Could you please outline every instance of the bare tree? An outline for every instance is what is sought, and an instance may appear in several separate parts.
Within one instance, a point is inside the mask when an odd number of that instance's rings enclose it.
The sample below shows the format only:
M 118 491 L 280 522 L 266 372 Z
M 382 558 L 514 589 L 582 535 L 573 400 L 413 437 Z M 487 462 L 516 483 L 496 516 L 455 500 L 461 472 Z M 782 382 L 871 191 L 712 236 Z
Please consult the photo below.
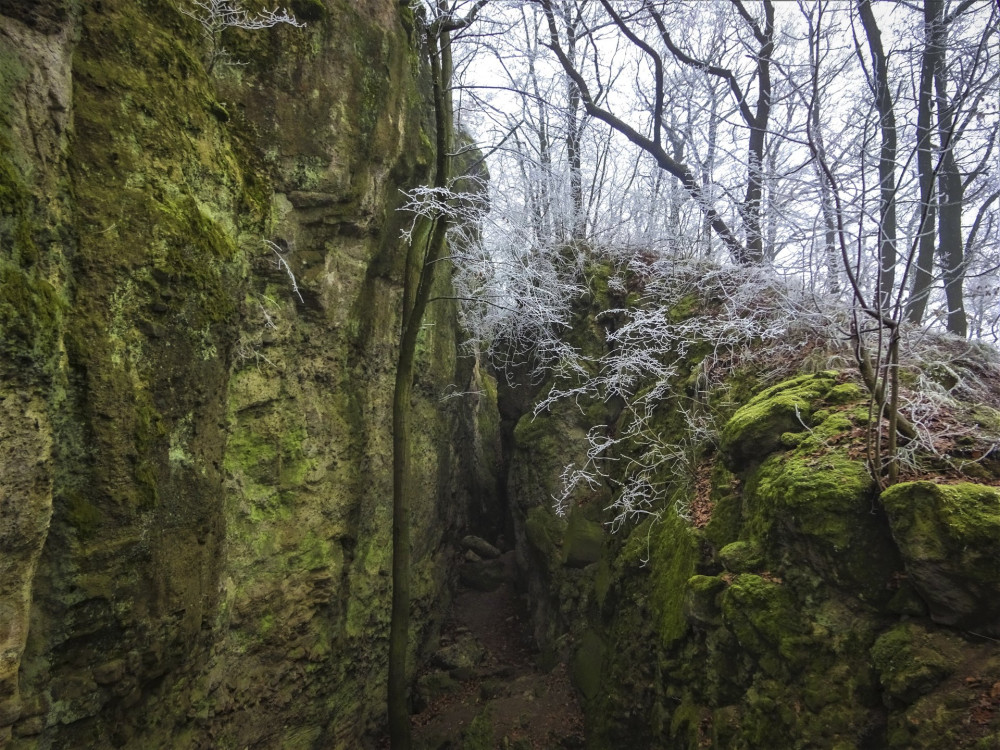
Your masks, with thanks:
M 923 7 L 923 28 L 917 108 L 917 166 L 920 188 L 920 233 L 911 293 L 907 308 L 907 318 L 915 324 L 923 321 L 930 296 L 935 252 L 939 259 L 947 309 L 947 330 L 963 337 L 967 334 L 968 322 L 964 299 L 964 286 L 969 244 L 962 241 L 967 226 L 974 237 L 995 200 L 990 189 L 982 191 L 973 188 L 975 181 L 991 172 L 987 165 L 996 146 L 996 122 L 984 129 L 983 109 L 995 94 L 998 79 L 997 54 L 990 44 L 997 37 L 997 8 L 993 7 L 988 18 L 982 5 L 968 0 L 951 5 L 941 0 L 925 0 Z M 985 198 L 970 225 L 966 216 L 970 208 L 970 195 Z
M 901 411 L 899 375 L 906 320 L 965 335 L 969 294 L 975 299 L 974 332 L 991 330 L 1000 316 L 990 282 L 1000 268 L 1000 167 L 996 102 L 998 97 L 997 9 L 973 0 L 928 0 L 923 4 L 802 0 L 794 7 L 766 2 L 687 3 L 550 0 L 511 0 L 520 13 L 541 12 L 529 25 L 532 73 L 522 79 L 523 118 L 537 124 L 518 131 L 519 173 L 527 180 L 523 193 L 548 202 L 539 215 L 576 215 L 582 175 L 612 174 L 614 178 L 590 194 L 603 196 L 588 214 L 587 243 L 590 250 L 624 264 L 631 252 L 649 274 L 649 258 L 670 257 L 676 263 L 709 230 L 738 265 L 768 265 L 817 297 L 818 309 L 849 298 L 852 314 L 841 319 L 872 397 L 874 424 L 891 423 L 887 441 L 874 426 L 872 464 L 878 476 L 893 472 L 899 434 L 912 441 L 916 429 Z M 594 125 L 578 140 L 564 125 L 580 107 Z M 563 88 L 565 121 L 537 103 Z M 620 144 L 604 151 L 573 146 L 599 134 L 605 125 L 604 142 Z M 550 280 L 573 275 L 542 264 L 549 278 L 541 288 L 569 291 Z M 605 171 L 595 153 L 630 155 Z M 545 173 L 551 180 L 544 195 L 531 176 Z M 571 220 L 551 224 L 572 228 L 570 239 L 582 230 Z M 609 216 L 619 221 L 619 231 L 594 231 L 609 226 Z M 511 175 L 494 171 L 501 182 Z M 562 209 L 552 202 L 561 193 Z
M 395 750 L 408 750 L 411 745 L 406 660 L 409 639 L 411 544 L 410 473 L 411 399 L 418 336 L 441 258 L 445 256 L 447 238 L 452 219 L 450 211 L 436 211 L 425 217 L 422 230 L 411 233 L 403 277 L 402 320 L 393 399 L 393 478 L 392 601 L 390 625 L 388 674 L 388 713 L 391 747 Z M 441 1 L 418 9 L 426 16 L 423 32 L 431 72 L 435 138 L 435 164 L 433 188 L 439 192 L 451 189 L 454 109 L 450 88 L 452 76 L 452 34 L 472 24 L 487 0 L 478 0 L 470 5 Z
M 741 263 L 751 263 L 760 260 L 752 242 L 748 247 L 738 238 L 721 214 L 711 205 L 700 182 L 689 166 L 673 157 L 664 141 L 664 116 L 665 98 L 663 57 L 656 48 L 637 33 L 636 19 L 643 15 L 648 19 L 658 15 L 655 9 L 648 5 L 626 17 L 617 11 L 608 0 L 599 1 L 610 23 L 640 52 L 652 68 L 652 115 L 648 130 L 630 123 L 600 103 L 600 79 L 596 81 L 598 91 L 593 91 L 582 70 L 567 54 L 565 41 L 552 0 L 538 0 L 545 15 L 549 31 L 549 45 L 565 72 L 578 88 L 584 108 L 593 117 L 605 123 L 640 149 L 653 158 L 658 167 L 676 178 L 696 201 L 713 229 L 736 260 Z M 753 189 L 748 192 L 749 216 L 754 216 L 759 207 L 758 193 Z

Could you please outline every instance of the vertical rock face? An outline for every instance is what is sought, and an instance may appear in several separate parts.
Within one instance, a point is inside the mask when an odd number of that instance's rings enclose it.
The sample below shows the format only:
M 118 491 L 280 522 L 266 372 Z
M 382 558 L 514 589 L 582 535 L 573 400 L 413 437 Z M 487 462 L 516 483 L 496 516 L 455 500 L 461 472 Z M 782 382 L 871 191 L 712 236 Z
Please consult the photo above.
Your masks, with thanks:
M 399 191 L 426 178 L 430 156 L 412 17 L 391 0 L 294 0 L 289 6 L 308 27 L 224 32 L 220 40 L 239 65 L 205 71 L 205 44 L 198 22 L 180 12 L 186 0 L 25 1 L 0 3 L 0 550 L 0 735 L 19 747 L 355 747 L 382 717 L 389 585 L 390 410 L 403 256 Z M 463 406 L 439 401 L 446 386 L 472 377 L 456 355 L 454 308 L 434 302 L 421 344 L 414 461 L 416 625 L 423 630 L 444 582 L 445 537 L 467 507 L 457 480 L 464 468 L 453 443 Z

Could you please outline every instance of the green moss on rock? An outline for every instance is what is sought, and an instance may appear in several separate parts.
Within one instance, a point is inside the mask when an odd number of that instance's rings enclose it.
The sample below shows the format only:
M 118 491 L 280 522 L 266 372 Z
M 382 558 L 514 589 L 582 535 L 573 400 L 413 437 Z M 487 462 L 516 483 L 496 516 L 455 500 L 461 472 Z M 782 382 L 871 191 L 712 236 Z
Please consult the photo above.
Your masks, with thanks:
M 871 650 L 872 659 L 886 693 L 895 704 L 910 704 L 921 696 L 930 692 L 958 666 L 961 654 L 960 639 L 948 634 L 929 630 L 915 623 L 903 623 L 891 629 L 878 638 Z
M 762 566 L 764 561 L 762 550 L 754 541 L 737 541 L 723 547 L 718 554 L 719 560 L 728 571 L 734 573 L 745 573 L 754 572 Z
M 906 691 L 907 700 L 915 693 L 921 694 L 910 703 L 902 705 L 900 701 L 894 701 L 894 710 L 890 712 L 885 745 L 892 750 L 937 750 L 944 747 L 960 750 L 984 750 L 997 747 L 1000 740 L 1000 713 L 996 709 L 997 684 L 1000 680 L 1000 659 L 994 646 L 975 646 L 951 634 L 916 628 L 912 640 L 902 637 L 902 647 L 894 652 L 895 657 L 889 669 L 900 668 L 899 681 L 890 683 Z M 927 690 L 932 683 L 937 683 L 933 690 Z
M 544 559 L 555 562 L 559 554 L 566 522 L 553 514 L 550 510 L 541 506 L 536 506 L 529 509 L 525 521 L 525 529 L 529 543 Z
M 847 550 L 854 537 L 856 516 L 870 508 L 870 494 L 873 483 L 863 462 L 852 458 L 842 449 L 820 455 L 811 455 L 807 452 L 775 455 L 769 458 L 749 480 L 747 488 L 748 523 L 751 533 L 761 539 L 766 539 L 772 526 L 784 527 L 828 545 L 838 552 Z
M 650 520 L 639 525 L 630 535 L 620 562 L 648 567 L 648 594 L 653 628 L 665 646 L 683 637 L 688 628 L 688 623 L 684 615 L 684 599 L 688 580 L 694 575 L 699 557 L 698 542 L 691 528 L 680 518 L 672 513 L 666 513 L 662 519 Z
M 580 692 L 586 701 L 593 701 L 598 695 L 602 687 L 602 673 L 607 647 L 599 635 L 593 630 L 587 630 L 580 639 L 578 645 L 571 662 L 571 675 L 574 685 Z
M 36 272 L 20 268 L 0 258 L 0 328 L 3 332 L 0 342 L 0 356 L 23 367 L 27 366 L 35 371 L 35 375 L 43 375 L 51 367 L 57 344 L 65 304 L 53 286 Z
M 900 565 L 883 520 L 873 512 L 875 485 L 861 454 L 854 448 L 853 423 L 842 411 L 831 410 L 791 449 L 774 453 L 747 476 L 744 495 L 745 535 L 760 545 L 767 560 L 793 559 L 810 561 L 810 567 L 832 584 L 854 587 L 868 600 L 881 601 L 891 596 L 890 581 Z
M 724 623 L 734 634 L 742 647 L 756 658 L 763 672 L 777 678 L 787 678 L 792 671 L 808 662 L 809 650 L 805 628 L 800 618 L 799 606 L 789 590 L 782 585 L 751 574 L 738 575 L 721 598 Z
M 689 579 L 686 586 L 684 601 L 684 613 L 689 622 L 698 627 L 718 626 L 722 624 L 722 612 L 720 604 L 721 593 L 726 589 L 726 583 L 723 579 L 714 576 L 696 575 Z
M 939 622 L 981 631 L 991 635 L 1000 635 L 1000 547 L 1000 489 L 974 484 L 941 485 L 923 481 L 898 484 L 885 490 L 881 495 L 893 536 L 900 550 L 911 581 L 929 605 L 932 617 Z
M 837 385 L 837 373 L 829 371 L 799 377 L 780 383 L 763 391 L 738 410 L 724 427 L 721 438 L 721 451 L 730 468 L 738 472 L 750 463 L 758 462 L 780 447 L 782 434 L 800 432 L 810 427 L 810 418 L 815 405 Z
M 736 476 L 716 457 L 713 461 L 710 475 L 712 510 L 711 517 L 703 532 L 707 539 L 716 547 L 720 548 L 738 539 L 743 521 L 743 507 L 742 488 Z
M 494 726 L 490 708 L 487 706 L 478 712 L 462 735 L 462 747 L 468 750 L 490 750 L 494 747 L 493 742 Z

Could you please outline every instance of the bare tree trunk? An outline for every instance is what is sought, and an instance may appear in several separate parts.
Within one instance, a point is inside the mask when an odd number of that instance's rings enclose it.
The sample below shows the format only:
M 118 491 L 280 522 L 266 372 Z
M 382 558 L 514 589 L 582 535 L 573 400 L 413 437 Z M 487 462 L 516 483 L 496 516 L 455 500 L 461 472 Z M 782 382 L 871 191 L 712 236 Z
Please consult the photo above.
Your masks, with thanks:
M 912 286 L 906 309 L 908 322 L 918 326 L 923 320 L 933 279 L 936 224 L 935 173 L 933 162 L 933 134 L 931 121 L 935 70 L 941 65 L 943 49 L 938 44 L 939 29 L 941 22 L 942 4 L 940 0 L 927 0 L 924 4 L 924 46 L 921 57 L 921 69 L 918 93 L 916 130 L 917 144 L 917 167 L 920 195 L 919 212 L 918 247 Z
M 542 243 L 551 238 L 556 228 L 553 224 L 552 198 L 552 160 L 549 139 L 548 108 L 540 90 L 533 57 L 529 61 L 529 79 L 532 85 L 538 120 L 536 132 L 538 141 L 540 172 L 537 186 L 538 194 L 535 208 L 539 239 Z
M 677 188 L 675 183 L 670 185 L 667 210 L 669 229 L 671 233 L 671 243 L 675 252 L 681 248 L 679 239 L 681 207 L 683 200 L 683 191 Z M 672 158 L 679 163 L 685 159 L 685 146 L 684 139 L 677 127 L 677 120 L 675 111 L 671 109 L 670 118 L 671 122 L 670 126 L 665 128 L 666 136 L 672 151 Z
M 938 31 L 936 23 L 934 36 L 942 58 L 934 73 L 938 137 L 942 153 L 938 176 L 939 216 L 939 243 L 947 305 L 947 331 L 964 338 L 967 334 L 967 318 L 964 306 L 964 247 L 962 239 L 962 216 L 964 200 L 964 188 L 962 176 L 954 154 L 954 120 L 947 90 L 947 72 L 944 62 L 947 29 L 943 27 Z M 941 0 L 927 0 L 936 3 Z
M 711 89 L 711 97 L 709 107 L 709 118 L 706 157 L 702 172 L 702 188 L 706 196 L 710 195 L 711 186 L 714 180 L 715 163 L 718 146 L 718 129 L 719 125 L 718 108 L 718 97 L 713 85 Z M 703 235 L 705 245 L 704 254 L 705 258 L 711 258 L 713 249 L 711 226 L 707 216 L 703 219 L 701 231 Z
M 740 263 L 759 264 L 764 261 L 763 238 L 761 227 L 761 215 L 763 191 L 764 151 L 770 115 L 772 91 L 770 72 L 771 55 L 774 49 L 774 8 L 771 0 L 762 0 L 765 16 L 763 27 L 749 14 L 741 0 L 729 0 L 750 28 L 759 46 L 755 58 L 758 95 L 756 106 L 753 111 L 733 71 L 694 58 L 682 51 L 674 42 L 660 14 L 649 7 L 649 12 L 666 47 L 674 58 L 685 65 L 702 71 L 727 82 L 737 102 L 742 119 L 750 131 L 747 155 L 748 176 L 746 194 L 740 209 L 746 242 L 733 257 Z M 616 17 L 614 22 L 629 36 L 620 19 Z M 720 234 L 732 251 L 733 245 Z
M 806 11 L 804 1 L 800 0 L 800 8 L 805 16 L 809 25 L 810 84 L 811 94 L 808 113 L 812 144 L 819 158 L 813 162 L 820 196 L 820 203 L 824 229 L 823 262 L 826 267 L 826 290 L 835 295 L 841 292 L 841 276 L 840 259 L 837 246 L 837 219 L 831 185 L 824 174 L 821 165 L 827 162 L 827 154 L 820 113 L 821 89 L 820 85 L 821 41 L 821 31 L 826 3 L 816 3 L 816 17 Z
M 420 247 L 420 235 L 416 235 L 408 250 L 404 279 L 402 325 L 393 399 L 393 487 L 392 594 L 388 672 L 388 718 L 392 750 L 409 750 L 411 743 L 406 661 L 409 637 L 411 545 L 410 538 L 411 513 L 409 484 L 410 478 L 410 426 L 411 401 L 417 339 L 430 294 L 438 261 L 444 254 L 449 217 L 444 213 L 435 219 L 426 234 L 425 247 Z M 446 188 L 449 182 L 452 117 L 448 85 L 451 75 L 450 33 L 437 24 L 433 24 L 426 30 L 432 75 L 436 141 L 435 188 Z
M 754 117 L 750 123 L 750 136 L 748 146 L 748 182 L 744 207 L 744 222 L 747 252 L 751 262 L 760 263 L 764 261 L 764 240 L 761 223 L 761 214 L 764 180 L 764 159 L 765 141 L 771 109 L 771 96 L 770 59 L 774 49 L 774 8 L 770 0 L 764 1 L 765 21 L 763 29 L 749 19 L 738 0 L 732 0 L 750 23 L 760 45 L 756 59 L 757 67 L 758 97 Z
M 872 76 L 875 93 L 876 108 L 879 114 L 881 139 L 881 148 L 878 165 L 880 182 L 880 195 L 879 250 L 880 270 L 877 288 L 877 306 L 886 311 L 892 301 L 897 253 L 896 184 L 895 166 L 897 147 L 896 125 L 893 102 L 888 77 L 888 68 L 879 30 L 869 0 L 859 0 L 858 7 L 872 59 Z
M 583 198 L 581 141 L 585 119 L 581 112 L 581 94 L 577 83 L 567 76 L 567 103 L 566 146 L 569 172 L 571 209 L 570 240 L 584 239 L 586 231 L 586 217 Z M 571 60 L 576 60 L 576 38 L 579 18 L 572 15 L 574 11 L 568 6 L 564 8 L 567 43 L 567 54 Z

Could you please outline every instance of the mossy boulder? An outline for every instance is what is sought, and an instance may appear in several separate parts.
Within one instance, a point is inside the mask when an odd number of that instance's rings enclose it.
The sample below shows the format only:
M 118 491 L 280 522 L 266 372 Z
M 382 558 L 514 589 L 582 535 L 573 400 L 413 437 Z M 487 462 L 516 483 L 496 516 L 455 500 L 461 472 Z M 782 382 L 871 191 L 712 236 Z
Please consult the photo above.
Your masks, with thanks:
M 902 623 L 880 636 L 871 650 L 872 659 L 888 699 L 897 704 L 908 704 L 931 691 L 944 679 L 955 670 L 961 658 L 961 640 L 954 635 L 930 630 L 916 623 Z
M 482 663 L 486 653 L 484 647 L 473 637 L 466 635 L 460 637 L 454 642 L 439 649 L 434 655 L 433 659 L 434 663 L 447 670 L 468 670 L 473 669 Z
M 752 464 L 757 463 L 781 447 L 783 434 L 802 432 L 809 428 L 811 414 L 816 405 L 838 385 L 837 372 L 825 371 L 788 380 L 766 389 L 736 411 L 723 430 L 721 438 L 721 450 L 725 461 L 732 470 L 738 472 Z
M 876 487 L 865 462 L 852 441 L 853 421 L 843 412 L 835 409 L 825 411 L 795 447 L 773 453 L 747 476 L 744 494 L 744 535 L 759 545 L 767 561 L 778 562 L 784 560 L 807 561 L 809 570 L 831 584 L 852 588 L 869 601 L 880 602 L 892 596 L 892 579 L 901 566 L 883 518 L 873 511 Z
M 922 481 L 899 484 L 885 490 L 881 496 L 894 539 L 900 550 L 910 580 L 929 606 L 932 619 L 940 623 L 957 626 L 993 636 L 1000 635 L 1000 494 L 997 488 L 974 484 L 942 485 Z
M 489 560 L 468 561 L 462 564 L 459 569 L 459 576 L 462 584 L 474 590 L 484 592 L 494 591 L 502 585 L 507 577 L 506 569 L 503 560 L 497 558 Z
M 463 548 L 472 552 L 484 559 L 496 559 L 501 555 L 501 551 L 487 541 L 479 537 L 472 535 L 467 535 L 459 542 Z
M 764 563 L 763 553 L 759 545 L 752 541 L 739 541 L 728 544 L 718 552 L 719 560 L 726 570 L 733 573 L 748 573 L 757 571 Z

